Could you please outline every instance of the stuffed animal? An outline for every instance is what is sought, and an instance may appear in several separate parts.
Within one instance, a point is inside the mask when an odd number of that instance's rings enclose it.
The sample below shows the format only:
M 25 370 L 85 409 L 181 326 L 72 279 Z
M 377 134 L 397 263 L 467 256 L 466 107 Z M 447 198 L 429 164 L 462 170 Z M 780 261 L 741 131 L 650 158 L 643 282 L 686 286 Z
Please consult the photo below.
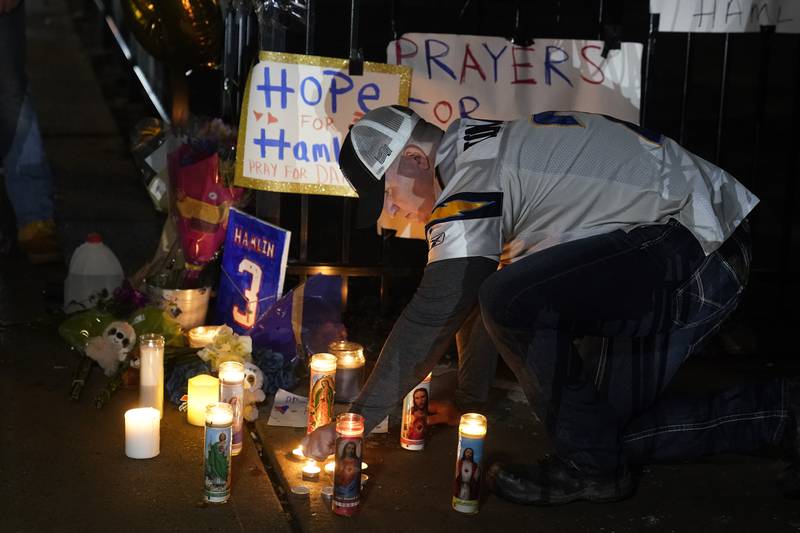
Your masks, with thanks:
M 243 398 L 244 406 L 243 416 L 246 421 L 255 421 L 259 415 L 258 407 L 256 404 L 265 400 L 265 394 L 262 389 L 264 377 L 260 368 L 253 363 L 245 362 L 244 394 Z
M 107 376 L 112 376 L 116 371 L 119 365 L 133 348 L 136 340 L 136 334 L 132 326 L 126 322 L 116 321 L 108 325 L 101 336 L 89 338 L 86 348 L 86 355 L 97 362 Z

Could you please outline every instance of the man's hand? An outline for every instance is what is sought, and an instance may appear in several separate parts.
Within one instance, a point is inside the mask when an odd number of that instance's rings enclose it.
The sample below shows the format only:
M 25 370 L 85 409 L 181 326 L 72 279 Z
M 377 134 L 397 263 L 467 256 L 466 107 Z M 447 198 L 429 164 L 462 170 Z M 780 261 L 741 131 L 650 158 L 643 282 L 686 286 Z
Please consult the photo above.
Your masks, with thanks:
M 318 461 L 323 461 L 330 455 L 334 453 L 335 442 L 337 437 L 335 423 L 330 423 L 318 428 L 310 434 L 306 435 L 301 442 L 303 448 L 303 452 L 306 457 L 310 457 Z
M 21 0 L 0 0 L 0 14 L 8 13 L 17 7 L 20 1 Z
M 452 401 L 442 401 L 430 400 L 428 406 L 428 414 L 427 421 L 428 425 L 445 424 L 452 426 L 458 425 L 460 420 L 461 412 Z

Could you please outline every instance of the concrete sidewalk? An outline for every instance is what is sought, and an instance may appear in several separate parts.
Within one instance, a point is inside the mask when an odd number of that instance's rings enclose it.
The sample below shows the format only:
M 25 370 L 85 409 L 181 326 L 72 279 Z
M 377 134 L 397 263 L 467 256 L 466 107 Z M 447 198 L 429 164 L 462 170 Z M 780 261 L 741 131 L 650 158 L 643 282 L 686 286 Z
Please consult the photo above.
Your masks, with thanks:
M 47 312 L 60 304 L 62 283 L 67 271 L 63 265 L 32 267 L 18 256 L 4 259 L 0 268 L 0 397 L 5 415 L 0 422 L 0 498 L 4 509 L 0 516 L 0 531 L 257 531 L 291 532 L 288 521 L 251 439 L 233 463 L 233 494 L 229 504 L 212 506 L 203 503 L 203 429 L 189 425 L 174 405 L 165 405 L 159 456 L 149 460 L 131 460 L 124 455 L 124 411 L 138 403 L 138 390 L 120 390 L 104 408 L 96 409 L 91 401 L 107 380 L 96 367 L 79 401 L 69 399 L 73 370 L 79 359 L 56 334 L 61 316 Z M 164 217 L 155 212 L 140 182 L 124 140 L 110 112 L 87 55 L 77 35 L 73 17 L 64 0 L 27 1 L 30 81 L 55 178 L 57 221 L 66 256 L 92 231 L 99 231 L 130 274 L 153 254 Z

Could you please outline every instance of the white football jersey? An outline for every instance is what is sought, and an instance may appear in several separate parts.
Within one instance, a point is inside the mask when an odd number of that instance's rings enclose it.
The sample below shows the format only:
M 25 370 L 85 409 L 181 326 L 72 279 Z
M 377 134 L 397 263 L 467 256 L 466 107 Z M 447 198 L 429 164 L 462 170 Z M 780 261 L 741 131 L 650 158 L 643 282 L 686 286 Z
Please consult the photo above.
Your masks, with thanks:
M 484 256 L 507 263 L 563 242 L 622 229 L 627 231 L 644 224 L 663 223 L 673 217 L 690 230 L 708 255 L 720 246 L 758 202 L 757 198 L 731 175 L 679 146 L 674 140 L 611 117 L 583 112 L 542 112 L 528 118 L 509 122 L 469 119 L 453 121 L 442 139 L 436 158 L 438 175 L 444 186 L 425 228 L 429 249 L 428 262 L 472 256 Z

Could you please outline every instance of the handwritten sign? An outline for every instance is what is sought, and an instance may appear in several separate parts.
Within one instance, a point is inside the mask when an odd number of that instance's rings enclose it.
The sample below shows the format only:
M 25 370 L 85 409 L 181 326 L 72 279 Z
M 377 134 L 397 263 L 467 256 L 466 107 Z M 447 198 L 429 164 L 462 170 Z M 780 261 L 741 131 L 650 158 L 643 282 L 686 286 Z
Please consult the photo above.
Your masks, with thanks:
M 603 41 L 536 39 L 534 44 L 525 48 L 500 37 L 433 34 L 404 34 L 401 38 L 389 43 L 387 50 L 388 62 L 411 66 L 415 72 L 409 105 L 427 120 L 443 128 L 459 117 L 511 120 L 540 111 L 557 109 L 601 112 L 635 123 L 639 122 L 641 57 L 643 45 L 639 43 L 623 43 L 621 49 L 610 51 L 607 58 L 602 58 Z
M 775 26 L 776 33 L 800 33 L 800 3 L 795 0 L 661 0 L 651 2 L 651 12 L 659 13 L 659 32 L 732 33 L 759 32 L 762 26 Z
M 409 33 L 390 43 L 387 48 L 387 62 L 412 67 L 414 74 L 409 105 L 425 119 L 443 129 L 459 117 L 510 120 L 549 110 L 577 110 L 612 115 L 635 124 L 639 122 L 642 43 L 623 43 L 619 50 L 610 50 L 606 58 L 602 58 L 603 42 L 589 40 L 535 39 L 533 46 L 520 46 L 500 37 Z M 424 238 L 424 226 L 388 216 L 384 211 L 379 221 L 379 227 L 394 229 L 399 237 Z
M 341 144 L 350 126 L 372 108 L 399 103 L 407 106 L 412 72 L 408 67 L 365 62 L 363 76 L 348 75 L 348 60 L 341 59 L 261 51 L 258 62 L 250 72 L 244 96 L 238 141 L 235 185 L 268 191 L 304 193 L 356 197 L 355 192 L 340 172 L 338 161 Z

